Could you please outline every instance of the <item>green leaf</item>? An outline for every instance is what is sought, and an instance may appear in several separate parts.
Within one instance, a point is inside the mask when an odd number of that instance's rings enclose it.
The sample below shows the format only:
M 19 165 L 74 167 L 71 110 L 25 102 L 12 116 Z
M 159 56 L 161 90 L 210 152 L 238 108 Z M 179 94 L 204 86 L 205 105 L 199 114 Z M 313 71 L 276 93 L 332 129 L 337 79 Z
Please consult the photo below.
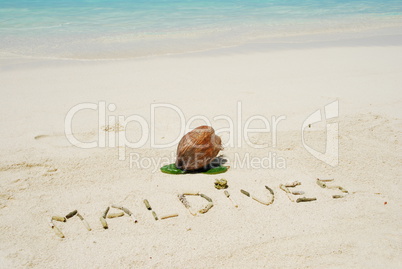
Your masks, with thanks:
M 225 166 L 221 166 L 213 168 L 212 168 L 202 173 L 207 174 L 218 174 L 223 173 L 227 171 L 229 167 Z
M 174 163 L 172 164 L 166 165 L 160 168 L 160 169 L 163 173 L 172 174 L 183 174 L 190 173 L 192 172 L 187 172 L 180 169 L 176 167 Z M 229 167 L 225 166 L 220 166 L 218 167 L 212 168 L 206 171 L 201 172 L 204 174 L 218 174 L 223 173 L 227 171 Z
M 174 163 L 172 164 L 166 165 L 160 168 L 160 169 L 163 173 L 174 174 L 182 174 L 186 173 L 186 172 L 176 167 Z

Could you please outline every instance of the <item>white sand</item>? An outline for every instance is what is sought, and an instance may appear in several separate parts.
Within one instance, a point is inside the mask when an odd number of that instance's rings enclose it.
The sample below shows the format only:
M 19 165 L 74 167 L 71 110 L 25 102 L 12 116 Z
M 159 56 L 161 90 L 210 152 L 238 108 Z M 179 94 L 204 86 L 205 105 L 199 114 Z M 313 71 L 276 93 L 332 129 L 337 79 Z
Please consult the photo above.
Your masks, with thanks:
M 87 62 L 4 58 L 0 65 L 1 98 L 0 103 L 1 126 L 0 205 L 0 267 L 75 268 L 146 267 L 167 268 L 262 268 L 398 268 L 402 262 L 401 154 L 402 46 L 355 46 L 294 49 L 254 52 L 203 53 L 122 61 Z M 273 149 L 270 134 L 251 136 L 252 142 L 270 146 L 265 149 L 254 149 L 245 144 L 226 147 L 223 153 L 233 167 L 224 175 L 199 174 L 175 176 L 148 169 L 130 168 L 129 159 L 118 161 L 118 148 L 79 149 L 70 145 L 64 135 L 64 118 L 71 107 L 83 102 L 97 103 L 102 100 L 117 105 L 116 111 L 107 115 L 138 115 L 149 120 L 151 103 L 170 103 L 180 108 L 188 120 L 193 115 L 203 115 L 210 119 L 214 128 L 223 128 L 226 122 L 213 120 L 214 116 L 223 114 L 235 118 L 237 101 L 242 101 L 243 121 L 256 113 L 266 117 L 286 115 L 287 119 L 279 123 L 277 146 Z M 316 159 L 302 146 L 300 127 L 309 115 L 335 100 L 339 100 L 339 117 L 332 122 L 339 122 L 339 166 L 332 167 Z M 191 216 L 177 198 L 177 194 L 186 191 L 200 191 L 214 199 L 215 206 L 205 215 Z M 286 160 L 286 169 L 258 169 L 234 167 L 235 156 L 248 153 L 253 157 L 265 157 L 269 151 Z M 180 123 L 176 113 L 161 109 L 156 116 L 156 139 L 157 143 L 173 140 L 178 133 Z M 75 116 L 73 130 L 79 139 L 90 141 L 95 140 L 99 129 L 96 112 L 87 110 Z M 109 220 L 109 230 L 103 230 L 98 219 L 105 208 L 112 203 L 126 206 L 139 218 L 136 225 L 127 217 Z M 94 229 L 89 233 L 75 216 L 66 223 L 56 223 L 65 235 L 65 239 L 58 238 L 47 224 L 52 215 L 64 215 L 76 208 Z M 278 184 L 295 180 L 303 182 L 298 188 L 318 201 L 307 203 L 291 203 Z M 126 154 L 137 153 L 144 157 L 170 157 L 176 146 L 166 149 L 152 149 L 149 141 L 140 149 L 127 149 Z M 325 148 L 324 124 L 316 124 L 305 136 L 310 146 L 321 150 Z M 342 199 L 331 199 L 340 191 L 322 189 L 315 184 L 316 177 L 335 178 L 334 184 L 346 188 L 351 194 Z M 267 196 L 264 185 L 270 186 L 275 191 L 275 202 L 269 206 L 264 206 L 241 194 L 241 188 L 261 197 Z M 214 189 L 214 179 L 223 177 L 228 180 L 232 197 L 240 205 L 236 210 L 221 191 Z M 155 221 L 142 202 L 146 197 L 159 215 L 178 213 L 178 218 Z M 139 124 L 127 126 L 128 137 L 138 139 Z M 189 200 L 195 208 L 202 207 L 205 201 L 194 198 Z M 193 127 L 203 124 L 195 121 Z

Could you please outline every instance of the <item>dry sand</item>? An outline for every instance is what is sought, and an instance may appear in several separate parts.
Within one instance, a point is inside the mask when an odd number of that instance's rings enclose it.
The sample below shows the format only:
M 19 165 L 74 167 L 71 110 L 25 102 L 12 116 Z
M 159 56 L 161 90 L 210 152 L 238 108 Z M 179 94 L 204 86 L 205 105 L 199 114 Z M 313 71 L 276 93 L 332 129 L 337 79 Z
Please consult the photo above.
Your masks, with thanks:
M 39 268 L 132 268 L 136 267 L 168 268 L 400 268 L 402 260 L 401 154 L 402 46 L 337 46 L 252 52 L 202 53 L 118 61 L 66 61 L 10 58 L 1 60 L 0 135 L 1 139 L 0 192 L 0 268 L 34 267 Z M 242 104 L 243 125 L 247 118 L 256 114 L 266 117 L 285 115 L 287 119 L 278 124 L 277 145 L 273 147 L 271 134 L 252 135 L 252 143 L 269 146 L 264 149 L 251 148 L 243 140 L 241 145 L 227 146 L 223 152 L 232 168 L 224 175 L 194 174 L 177 176 L 160 173 L 157 166 L 146 168 L 130 167 L 129 154 L 134 153 L 143 157 L 170 158 L 176 146 L 164 149 L 151 148 L 149 141 L 141 148 L 126 150 L 127 159 L 119 162 L 117 147 L 82 149 L 70 145 L 64 135 L 64 120 L 69 108 L 84 102 L 97 103 L 102 100 L 116 105 L 116 111 L 107 115 L 138 115 L 149 121 L 151 103 L 169 103 L 181 108 L 187 120 L 193 115 L 202 115 L 210 119 L 215 130 L 226 126 L 224 121 L 214 121 L 213 117 L 221 114 L 236 118 L 238 101 Z M 301 125 L 310 114 L 335 100 L 339 101 L 339 117 L 332 121 L 339 123 L 339 165 L 332 167 L 313 157 L 301 144 Z M 169 109 L 159 109 L 155 121 L 156 142 L 171 141 L 178 135 L 180 122 L 177 114 Z M 177 194 L 186 191 L 199 191 L 213 198 L 214 206 L 207 214 L 191 216 L 177 198 Z M 79 139 L 86 141 L 96 140 L 99 129 L 96 111 L 85 110 L 74 117 L 73 131 Z M 269 169 L 235 166 L 236 156 L 264 157 L 270 152 L 286 161 L 286 168 L 273 167 Z M 104 230 L 98 220 L 103 211 L 109 204 L 120 204 L 130 209 L 139 220 L 136 224 L 127 217 L 108 220 L 110 229 Z M 64 215 L 76 208 L 93 229 L 89 233 L 76 216 L 66 223 L 55 223 L 65 235 L 65 239 L 59 239 L 47 224 L 52 215 Z M 308 203 L 292 203 L 278 185 L 295 180 L 302 182 L 298 189 L 318 199 Z M 310 146 L 321 150 L 325 148 L 325 125 L 316 124 L 306 132 L 306 140 Z M 341 199 L 331 199 L 338 191 L 319 188 L 315 182 L 316 177 L 335 178 L 333 184 L 347 188 L 349 195 Z M 275 192 L 275 202 L 269 206 L 264 206 L 241 194 L 241 188 L 261 197 L 268 195 L 263 185 L 269 185 Z M 236 209 L 222 192 L 214 188 L 215 178 L 228 179 L 230 194 L 239 205 Z M 142 202 L 146 197 L 159 215 L 178 213 L 179 217 L 155 221 Z M 139 124 L 133 123 L 126 128 L 129 139 L 139 139 Z M 205 201 L 192 197 L 190 201 L 195 209 L 203 207 Z M 223 134 L 223 140 L 227 142 L 229 135 Z M 193 127 L 204 123 L 193 122 Z

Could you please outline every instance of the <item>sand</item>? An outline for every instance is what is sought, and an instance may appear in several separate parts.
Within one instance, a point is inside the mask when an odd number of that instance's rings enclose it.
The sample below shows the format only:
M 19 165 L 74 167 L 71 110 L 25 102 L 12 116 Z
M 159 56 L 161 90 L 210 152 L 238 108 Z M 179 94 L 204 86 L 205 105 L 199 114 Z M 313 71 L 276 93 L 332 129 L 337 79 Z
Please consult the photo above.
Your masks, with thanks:
M 402 262 L 401 153 L 402 45 L 323 46 L 250 51 L 239 49 L 115 61 L 84 61 L 17 58 L 10 57 L 1 59 L 0 135 L 1 139 L 0 192 L 0 268 L 111 268 L 263 268 L 398 268 Z M 171 104 L 181 110 L 187 122 L 194 115 L 206 116 L 216 130 L 228 127 L 227 122 L 213 118 L 224 114 L 234 119 L 234 141 L 221 152 L 231 167 L 227 173 L 219 175 L 192 174 L 175 176 L 161 173 L 159 161 L 174 162 L 175 144 L 167 148 L 152 148 L 149 134 L 144 145 L 139 148 L 100 147 L 84 149 L 71 145 L 64 134 L 65 118 L 70 108 L 85 102 L 99 105 L 101 101 L 116 104 L 115 112 L 106 111 L 108 116 L 124 116 L 137 115 L 150 124 L 151 104 Z M 333 167 L 312 156 L 302 144 L 301 126 L 308 116 L 337 100 L 339 104 L 339 116 L 327 122 L 339 124 L 339 164 Z M 135 122 L 114 129 L 115 120 L 99 126 L 97 111 L 87 109 L 76 114 L 73 120 L 73 132 L 81 142 L 97 141 L 100 131 L 106 129 L 108 135 L 126 132 L 128 138 L 138 142 L 141 138 L 140 124 Z M 178 137 L 181 124 L 179 114 L 169 107 L 155 109 L 155 144 L 172 142 Z M 267 118 L 286 116 L 278 125 L 276 145 L 271 133 L 250 135 L 250 142 L 267 148 L 257 149 L 247 144 L 238 128 L 243 131 L 247 118 L 257 114 Z M 213 199 L 214 207 L 206 214 L 190 215 L 176 195 L 188 191 L 203 192 Z M 110 203 L 128 207 L 139 221 L 135 223 L 127 216 L 108 220 L 109 229 L 104 230 L 98 219 Z M 57 225 L 65 235 L 64 239 L 58 238 L 47 223 L 52 215 L 64 215 L 75 209 L 88 221 L 93 230 L 88 232 L 77 217 Z M 310 147 L 321 151 L 325 150 L 326 126 L 322 121 L 305 130 L 305 141 Z M 305 191 L 305 196 L 318 198 L 313 203 L 292 203 L 278 185 L 295 179 L 303 183 L 295 189 Z M 332 199 L 341 191 L 319 188 L 315 178 L 332 178 L 330 185 L 340 185 L 350 192 L 343 199 Z M 265 184 L 274 190 L 275 202 L 267 207 L 240 193 L 242 188 L 257 196 L 268 200 Z M 213 187 L 216 178 L 227 178 L 230 192 L 240 207 L 235 208 L 222 192 Z M 271 166 L 258 168 L 258 164 L 241 166 L 235 161 L 247 155 L 252 159 L 270 158 Z M 147 198 L 158 215 L 177 213 L 178 217 L 156 221 L 142 203 Z M 198 197 L 189 197 L 194 210 L 201 209 L 207 202 Z M 138 167 L 131 157 L 141 157 L 143 167 Z M 228 142 L 231 134 L 222 132 L 223 141 Z M 239 102 L 242 109 L 240 124 L 237 118 Z M 199 120 L 193 122 L 190 127 L 205 124 Z M 119 160 L 119 150 L 125 154 L 126 160 Z

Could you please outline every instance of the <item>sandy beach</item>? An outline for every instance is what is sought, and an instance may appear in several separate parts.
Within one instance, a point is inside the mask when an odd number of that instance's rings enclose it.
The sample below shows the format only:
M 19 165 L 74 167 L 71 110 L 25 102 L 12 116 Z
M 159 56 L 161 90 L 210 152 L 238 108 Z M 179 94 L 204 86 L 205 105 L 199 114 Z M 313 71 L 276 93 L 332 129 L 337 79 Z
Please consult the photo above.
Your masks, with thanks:
M 352 45 L 344 43 L 277 49 L 231 49 L 113 61 L 54 60 L 3 56 L 0 65 L 1 98 L 0 209 L 0 268 L 301 268 L 399 268 L 402 263 L 401 153 L 400 149 L 402 126 L 402 45 L 361 43 Z M 213 175 L 198 174 L 176 175 L 163 174 L 159 170 L 163 163 L 174 162 L 177 143 L 165 148 L 157 148 L 152 144 L 165 145 L 179 138 L 181 125 L 188 123 L 191 128 L 206 124 L 200 117 L 189 123 L 193 116 L 206 117 L 217 131 L 229 127 L 228 122 L 215 117 L 223 115 L 234 120 L 233 133 L 223 131 L 219 134 L 226 145 L 222 153 L 230 169 L 225 174 Z M 339 145 L 337 165 L 332 166 L 314 157 L 301 142 L 320 152 L 326 150 L 327 124 L 338 124 L 340 130 L 336 135 Z M 201 192 L 212 198 L 215 204 L 209 212 L 192 217 L 176 196 L 185 192 Z M 249 134 L 248 144 L 244 136 L 246 120 L 255 115 L 263 116 L 273 126 L 272 117 L 284 116 L 274 132 Z M 72 119 L 72 133 L 81 143 L 98 142 L 97 146 L 87 149 L 71 145 L 65 134 L 65 118 L 72 107 L 91 103 L 95 108 L 78 111 Z M 303 122 L 313 113 L 336 101 L 339 105 L 338 117 L 317 123 L 302 131 Z M 109 229 L 104 230 L 98 218 L 111 203 L 130 208 L 138 223 L 126 216 L 108 220 Z M 88 222 L 92 230 L 87 231 L 78 217 L 73 217 L 65 223 L 55 222 L 66 238 L 60 239 L 48 225 L 51 216 L 63 216 L 76 209 Z M 278 185 L 293 181 L 302 182 L 294 189 L 304 191 L 306 197 L 316 197 L 316 201 L 300 203 L 292 202 Z M 265 206 L 242 194 L 240 188 L 266 200 L 269 195 L 264 185 L 273 189 L 276 197 L 272 205 Z M 234 206 L 222 191 L 214 188 L 215 179 L 227 178 L 230 195 L 239 207 Z M 335 179 L 327 185 L 342 186 L 350 193 L 345 194 L 336 189 L 321 188 L 316 182 L 316 178 Z M 124 133 L 128 141 L 145 141 L 139 148 L 119 147 L 119 133 Z M 139 120 L 125 125 L 118 121 L 118 116 L 126 118 L 132 115 L 146 122 L 149 132 L 145 136 Z M 147 199 L 158 216 L 176 213 L 178 217 L 155 221 L 151 213 L 144 206 L 143 199 Z M 198 197 L 188 197 L 194 211 L 205 206 L 205 201 Z M 106 104 L 106 123 L 98 123 L 102 101 Z M 109 139 L 103 148 L 100 144 L 105 131 L 108 139 L 114 134 L 115 146 Z M 260 121 L 256 120 L 250 126 L 262 129 Z M 256 160 L 254 164 L 246 160 L 242 166 L 245 156 Z M 179 114 L 172 106 L 183 112 L 184 123 Z M 331 195 L 345 195 L 335 200 Z

